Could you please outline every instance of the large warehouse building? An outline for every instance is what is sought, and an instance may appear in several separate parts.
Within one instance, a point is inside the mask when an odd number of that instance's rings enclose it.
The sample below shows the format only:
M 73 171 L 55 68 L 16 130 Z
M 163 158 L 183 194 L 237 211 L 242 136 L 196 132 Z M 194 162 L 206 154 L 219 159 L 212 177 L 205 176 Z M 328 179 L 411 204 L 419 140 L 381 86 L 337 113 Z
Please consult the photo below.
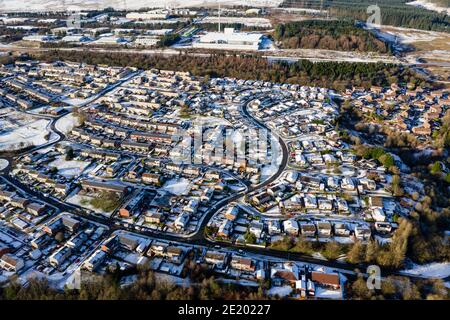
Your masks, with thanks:
M 245 33 L 237 32 L 232 28 L 225 28 L 223 33 L 221 32 L 209 32 L 204 35 L 200 36 L 199 40 L 193 43 L 194 48 L 216 49 L 231 50 L 260 50 L 262 46 L 262 42 L 264 38 L 264 34 L 252 33 Z

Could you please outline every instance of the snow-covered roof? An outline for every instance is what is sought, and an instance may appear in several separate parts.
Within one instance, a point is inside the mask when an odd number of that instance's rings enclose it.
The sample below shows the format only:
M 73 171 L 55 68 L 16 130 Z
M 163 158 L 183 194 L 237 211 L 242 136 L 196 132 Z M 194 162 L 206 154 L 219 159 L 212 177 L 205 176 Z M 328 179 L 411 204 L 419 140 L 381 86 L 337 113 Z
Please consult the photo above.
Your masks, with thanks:
M 69 42 L 76 42 L 89 40 L 90 39 L 82 35 L 69 35 L 71 36 L 66 36 L 62 38 L 62 41 Z
M 250 33 L 236 32 L 231 28 L 225 28 L 225 32 L 209 32 L 204 35 L 200 37 L 200 42 L 205 43 L 223 42 L 230 43 L 240 43 L 242 42 L 257 43 L 260 41 L 264 34 L 254 33 Z

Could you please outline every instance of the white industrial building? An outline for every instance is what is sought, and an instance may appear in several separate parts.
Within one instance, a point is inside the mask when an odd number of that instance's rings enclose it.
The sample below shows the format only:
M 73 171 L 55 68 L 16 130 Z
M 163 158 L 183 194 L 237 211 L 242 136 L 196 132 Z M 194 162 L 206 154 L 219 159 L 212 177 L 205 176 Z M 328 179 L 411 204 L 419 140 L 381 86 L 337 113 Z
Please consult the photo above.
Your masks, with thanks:
M 201 36 L 197 42 L 193 42 L 193 47 L 196 48 L 212 49 L 233 50 L 258 50 L 262 49 L 262 42 L 264 38 L 264 34 L 254 33 L 249 33 L 237 32 L 232 28 L 225 28 L 223 33 L 221 32 L 209 32 Z
M 66 42 L 79 43 L 92 41 L 92 39 L 88 37 L 81 35 L 68 35 L 70 36 L 66 36 L 61 39 L 62 42 Z
M 52 36 L 46 35 L 29 35 L 31 36 L 26 36 L 22 38 L 23 41 L 38 42 L 50 42 L 55 40 L 56 39 Z
M 127 14 L 126 17 L 127 19 L 136 20 L 144 20 L 163 19 L 167 19 L 169 16 L 169 11 L 167 10 L 151 10 L 153 11 L 143 12 L 132 12 Z
M 148 30 L 144 33 L 147 35 L 154 36 L 161 36 L 166 35 L 172 32 L 173 30 L 174 29 L 169 29 L 165 28 L 167 29 L 162 29 Z
M 159 37 L 153 36 L 139 36 L 134 40 L 134 44 L 136 45 L 143 46 L 153 46 L 157 44 L 160 39 Z
M 264 28 L 271 28 L 272 24 L 269 19 L 265 18 L 251 17 L 253 18 L 245 17 L 222 17 L 208 16 L 198 22 L 201 24 L 209 23 L 212 24 L 224 23 L 222 24 L 240 24 L 248 26 Z
M 105 37 L 101 37 L 95 41 L 96 44 L 109 45 L 116 44 L 120 44 L 125 43 L 128 41 L 122 37 L 114 36 L 103 36 Z

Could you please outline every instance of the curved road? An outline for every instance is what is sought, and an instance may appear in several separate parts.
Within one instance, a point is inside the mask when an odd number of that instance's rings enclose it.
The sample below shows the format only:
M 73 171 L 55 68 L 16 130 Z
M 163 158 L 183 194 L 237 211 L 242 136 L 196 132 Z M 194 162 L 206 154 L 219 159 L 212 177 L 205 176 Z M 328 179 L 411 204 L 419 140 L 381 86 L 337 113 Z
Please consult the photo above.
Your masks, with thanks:
M 288 163 L 289 155 L 287 146 L 281 137 L 280 137 L 275 133 L 270 131 L 270 129 L 262 123 L 250 115 L 247 109 L 248 104 L 253 100 L 249 100 L 242 106 L 242 111 L 246 117 L 254 122 L 259 126 L 262 127 L 275 136 L 278 140 L 282 150 L 283 157 L 278 169 L 276 173 L 272 176 L 261 183 L 257 185 L 249 187 L 246 191 L 242 191 L 232 196 L 217 203 L 211 207 L 202 219 L 199 228 L 188 238 L 196 240 L 206 239 L 204 235 L 204 230 L 207 224 L 213 215 L 220 210 L 230 203 L 234 202 L 247 194 L 251 193 L 255 191 L 260 190 L 266 187 L 278 179 L 285 169 Z
M 110 228 L 110 232 L 117 230 L 123 230 L 169 241 L 178 242 L 182 242 L 193 245 L 198 245 L 210 247 L 219 243 L 222 247 L 235 250 L 241 248 L 247 252 L 264 256 L 279 258 L 320 265 L 352 272 L 357 268 L 364 270 L 367 266 L 362 264 L 356 265 L 334 261 L 328 261 L 315 258 L 305 254 L 273 250 L 267 248 L 263 249 L 237 245 L 229 243 L 213 242 L 207 239 L 204 234 L 204 230 L 208 222 L 215 213 L 223 208 L 230 203 L 236 201 L 247 194 L 255 191 L 262 190 L 278 179 L 287 167 L 289 156 L 288 147 L 282 138 L 274 132 L 269 129 L 265 124 L 256 119 L 248 112 L 247 107 L 251 100 L 249 100 L 243 105 L 242 110 L 243 114 L 259 126 L 265 129 L 277 138 L 282 150 L 282 160 L 276 173 L 268 179 L 257 185 L 250 187 L 246 190 L 240 192 L 213 205 L 203 218 L 196 232 L 186 237 L 179 236 L 151 230 L 138 230 L 133 226 L 121 224 L 116 224 L 111 219 L 87 214 L 83 208 L 79 206 L 65 203 L 55 198 L 49 197 L 45 197 L 40 193 L 30 189 L 15 178 L 9 175 L 11 168 L 11 164 L 0 173 L 0 178 L 9 183 L 18 187 L 33 196 L 63 211 L 70 212 L 83 217 L 85 219 L 106 225 Z M 65 135 L 56 128 L 55 124 L 62 116 L 52 119 L 51 128 L 60 138 L 44 145 L 33 148 L 32 151 L 41 149 L 65 139 Z M 423 279 L 419 276 L 405 275 L 395 271 L 384 271 L 384 275 L 402 275 L 414 279 Z M 30 150 L 16 154 L 19 156 L 30 152 Z

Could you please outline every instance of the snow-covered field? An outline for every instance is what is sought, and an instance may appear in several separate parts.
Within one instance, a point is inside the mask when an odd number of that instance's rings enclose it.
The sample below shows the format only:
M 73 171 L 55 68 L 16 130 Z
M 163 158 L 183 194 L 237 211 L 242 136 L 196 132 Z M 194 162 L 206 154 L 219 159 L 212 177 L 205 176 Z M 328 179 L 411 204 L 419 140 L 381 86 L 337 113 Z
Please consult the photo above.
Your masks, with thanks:
M 63 156 L 61 156 L 49 164 L 50 167 L 54 167 L 58 168 L 58 173 L 67 178 L 75 177 L 80 175 L 83 171 L 89 164 L 88 162 L 78 161 L 74 160 L 70 161 L 66 161 Z
M 26 116 L 19 115 L 19 116 L 12 115 L 8 118 L 0 119 L 0 150 L 15 150 L 27 145 L 39 146 L 48 142 L 45 137 L 50 132 L 49 127 L 50 121 L 43 119 L 36 119 Z
M 402 273 L 417 275 L 425 277 L 436 278 L 446 278 L 450 276 L 450 263 L 446 262 L 447 263 L 432 263 L 424 265 L 416 265 L 412 268 L 407 270 L 403 270 Z
M 429 60 L 448 61 L 450 60 L 450 50 L 434 50 L 430 51 L 421 53 L 421 57 L 426 59 Z M 449 49 L 450 47 L 450 41 L 449 44 Z
M 186 179 L 182 178 L 180 179 L 172 179 L 167 181 L 161 189 L 169 192 L 176 195 L 183 195 L 188 193 L 190 189 L 190 181 Z
M 103 212 L 103 211 L 93 207 L 90 203 L 91 197 L 90 197 L 77 194 L 66 200 L 69 203 L 80 206 L 87 209 L 92 210 L 97 213 L 110 217 L 112 214 L 114 210 L 110 212 Z
M 282 161 L 283 153 L 278 141 L 274 140 L 272 140 L 272 149 L 273 155 L 272 153 L 271 163 L 268 165 L 264 165 L 261 169 L 261 181 L 263 181 L 269 178 L 275 174 L 277 172 Z
M 335 290 L 329 290 L 324 288 L 318 287 L 316 289 L 315 297 L 319 298 L 332 299 L 342 299 L 342 296 L 341 291 Z
M 416 0 L 418 1 L 413 1 L 405 4 L 417 7 L 419 7 L 432 11 L 441 12 L 439 13 L 445 12 L 446 14 L 450 14 L 450 8 L 442 7 L 430 1 L 424 0 Z
M 71 106 L 80 106 L 84 105 L 96 97 L 97 96 L 94 96 L 86 99 L 78 98 L 67 98 L 62 101 L 64 102 Z
M 236 23 L 243 24 L 247 26 L 265 27 L 270 28 L 272 25 L 269 19 L 263 18 L 259 18 L 229 17 L 221 17 L 221 18 L 213 16 L 209 16 L 200 21 L 200 23 L 218 23 L 219 21 L 224 24 L 229 23 L 231 24 Z
M 78 119 L 78 118 L 73 115 L 74 114 L 70 113 L 63 117 L 58 120 L 55 124 L 56 129 L 60 131 L 65 134 L 69 133 L 73 128 L 79 124 Z
M 0 159 L 0 171 L 4 169 L 8 166 L 9 162 L 8 161 L 4 159 Z
M 268 290 L 268 295 L 272 295 L 273 296 L 277 295 L 280 297 L 284 297 L 289 295 L 292 291 L 293 290 L 291 286 L 287 285 L 285 286 L 277 287 L 273 287 Z
M 289 61 L 290 58 L 295 61 L 301 58 L 313 61 L 331 61 L 354 62 L 363 62 L 374 63 L 378 62 L 393 63 L 399 62 L 396 57 L 384 54 L 380 54 L 373 52 L 342 51 L 318 49 L 306 49 L 300 48 L 298 49 L 278 49 L 275 55 L 269 58 L 269 61 L 285 60 Z
M 81 9 L 88 10 L 112 7 L 117 10 L 125 9 L 130 10 L 134 10 L 142 8 L 163 8 L 167 7 L 175 8 L 190 7 L 217 6 L 219 2 L 223 5 L 242 5 L 254 7 L 276 7 L 281 4 L 283 0 L 200 0 L 114 0 L 67 0 L 63 1 L 59 0 L 24 0 L 20 1 L 14 0 L 0 0 L 0 11 L 18 11 L 22 10 L 33 11 L 41 11 L 72 10 Z
M 390 26 L 382 26 L 381 29 L 375 25 L 368 24 L 364 28 L 373 32 L 380 38 L 385 41 L 393 43 L 410 44 L 417 42 L 429 42 L 436 39 L 446 36 L 446 33 L 416 29 Z

